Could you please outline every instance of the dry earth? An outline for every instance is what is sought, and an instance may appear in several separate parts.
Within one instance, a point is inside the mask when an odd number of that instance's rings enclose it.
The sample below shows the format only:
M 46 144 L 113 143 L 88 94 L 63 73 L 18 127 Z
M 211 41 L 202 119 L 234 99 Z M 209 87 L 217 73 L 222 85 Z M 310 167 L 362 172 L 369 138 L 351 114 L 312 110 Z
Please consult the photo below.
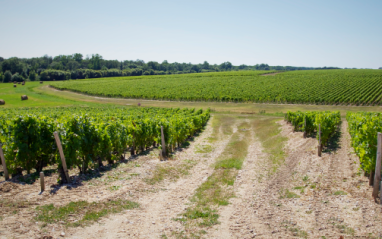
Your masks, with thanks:
M 58 186 L 56 173 L 46 177 L 46 191 L 39 195 L 39 183 L 28 184 L 17 182 L 1 182 L 0 187 L 0 200 L 11 200 L 15 202 L 22 202 L 26 205 L 15 212 L 7 211 L 2 206 L 1 219 L 0 238 L 157 238 L 174 237 L 185 228 L 181 222 L 172 220 L 186 209 L 194 192 L 207 178 L 213 171 L 212 165 L 223 151 L 232 136 L 224 133 L 222 127 L 219 128 L 218 140 L 213 143 L 208 142 L 213 130 L 210 122 L 206 129 L 189 147 L 176 152 L 173 160 L 162 162 L 158 160 L 156 148 L 146 154 L 130 158 L 117 166 L 90 178 L 83 176 L 72 176 L 74 182 L 70 185 Z M 218 209 L 220 224 L 207 228 L 205 238 L 338 238 L 342 235 L 346 238 L 382 238 L 381 207 L 372 200 L 367 178 L 358 172 L 359 162 L 350 145 L 350 137 L 347 131 L 347 121 L 342 124 L 338 139 L 329 150 L 324 151 L 321 157 L 316 156 L 317 139 L 313 138 L 303 138 L 301 133 L 292 131 L 292 127 L 283 121 L 278 121 L 282 130 L 281 135 L 288 137 L 288 141 L 285 147 L 286 155 L 285 161 L 275 172 L 267 154 L 263 152 L 261 142 L 256 139 L 256 132 L 252 131 L 253 139 L 249 147 L 247 156 L 234 184 L 236 197 L 232 198 L 229 205 Z M 33 219 L 36 214 L 35 207 L 52 203 L 56 206 L 65 205 L 71 201 L 86 200 L 90 202 L 104 201 L 117 198 L 122 198 L 140 203 L 139 208 L 108 216 L 85 228 L 67 228 L 60 224 L 43 225 Z M 196 162 L 187 175 L 181 177 L 177 180 L 168 180 L 152 185 L 147 183 L 145 179 L 150 178 L 158 165 L 167 165 L 176 166 L 185 160 Z M 201 146 L 209 146 L 213 150 L 205 152 L 197 152 Z M 236 132 L 236 124 L 231 126 Z M 71 175 L 79 175 L 73 170 Z
M 284 121 L 280 121 L 282 128 L 282 134 L 289 138 L 288 143 L 285 148 L 288 153 L 285 163 L 275 174 L 270 173 L 270 165 L 266 158 L 257 150 L 262 146 L 254 145 L 250 148 L 245 167 L 235 183 L 238 197 L 233 199 L 230 206 L 222 210 L 221 224 L 210 230 L 210 238 L 341 238 L 382 238 L 381 207 L 373 201 L 367 178 L 358 174 L 359 163 L 350 146 L 350 136 L 347 131 L 347 121 L 342 124 L 338 147 L 323 153 L 321 158 L 316 155 L 317 140 L 313 138 L 304 139 L 302 133 L 294 133 L 291 126 L 287 125 Z

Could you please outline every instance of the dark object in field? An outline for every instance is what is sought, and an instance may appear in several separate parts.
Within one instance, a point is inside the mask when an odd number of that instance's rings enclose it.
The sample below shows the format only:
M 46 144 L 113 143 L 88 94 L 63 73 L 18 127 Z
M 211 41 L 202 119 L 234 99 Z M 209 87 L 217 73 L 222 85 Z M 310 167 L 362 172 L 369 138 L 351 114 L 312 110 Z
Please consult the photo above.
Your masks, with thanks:
M 25 81 L 21 83 L 23 84 L 21 85 L 25 85 Z
M 138 106 L 141 106 L 140 102 L 139 104 L 138 102 Z
M 0 105 L 5 105 L 5 101 L 1 99 L 0 100 Z
M 43 84 L 43 81 L 40 81 L 40 84 Z
M 21 98 L 21 100 L 28 100 L 28 99 L 27 95 L 22 95 Z
M 17 87 L 16 83 L 15 85 L 14 83 L 14 87 Z

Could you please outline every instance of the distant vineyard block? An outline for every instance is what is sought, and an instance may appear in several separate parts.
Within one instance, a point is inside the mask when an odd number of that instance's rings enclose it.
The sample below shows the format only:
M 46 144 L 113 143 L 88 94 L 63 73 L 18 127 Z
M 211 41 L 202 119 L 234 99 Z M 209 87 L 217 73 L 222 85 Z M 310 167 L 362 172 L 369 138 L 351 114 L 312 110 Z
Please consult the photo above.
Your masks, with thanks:
M 23 95 L 22 97 L 21 95 L 21 100 L 28 100 L 28 99 L 27 95 Z

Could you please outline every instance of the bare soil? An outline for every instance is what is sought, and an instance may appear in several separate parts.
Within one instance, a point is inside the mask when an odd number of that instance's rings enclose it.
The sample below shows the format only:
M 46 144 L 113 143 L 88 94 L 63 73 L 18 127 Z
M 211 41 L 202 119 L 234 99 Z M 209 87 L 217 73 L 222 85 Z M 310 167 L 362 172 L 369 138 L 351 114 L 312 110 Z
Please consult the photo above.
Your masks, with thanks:
M 359 163 L 358 159 L 352 152 L 350 145 L 350 136 L 347 131 L 347 121 L 342 124 L 338 147 L 330 149 L 323 153 L 321 158 L 317 156 L 317 140 L 313 138 L 304 139 L 302 133 L 295 133 L 290 125 L 281 120 L 282 130 L 282 135 L 288 136 L 289 140 L 285 148 L 288 153 L 285 163 L 275 174 L 269 173 L 270 166 L 266 156 L 259 152 L 260 145 L 253 145 L 250 149 L 245 168 L 239 176 L 235 185 L 238 197 L 233 199 L 230 206 L 222 210 L 221 225 L 211 229 L 211 238 L 338 238 L 342 237 L 347 238 L 378 238 L 382 237 L 381 206 L 375 203 L 371 196 L 372 189 L 369 185 L 366 177 L 358 173 Z

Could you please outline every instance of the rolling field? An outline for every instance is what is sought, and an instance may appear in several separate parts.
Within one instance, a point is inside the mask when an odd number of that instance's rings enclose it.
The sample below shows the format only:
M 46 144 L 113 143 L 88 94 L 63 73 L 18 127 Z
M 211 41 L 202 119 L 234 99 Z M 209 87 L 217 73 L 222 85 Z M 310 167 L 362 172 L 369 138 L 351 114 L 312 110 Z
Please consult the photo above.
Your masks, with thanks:
M 179 75 L 106 78 L 83 80 L 74 80 L 49 83 L 54 87 L 61 90 L 68 90 L 96 96 L 159 100 L 190 101 L 245 102 L 292 104 L 349 105 L 380 105 L 382 98 L 382 71 L 376 70 L 316 70 L 314 71 L 301 71 L 287 72 L 265 76 L 261 75 L 269 72 L 262 71 L 245 71 Z

